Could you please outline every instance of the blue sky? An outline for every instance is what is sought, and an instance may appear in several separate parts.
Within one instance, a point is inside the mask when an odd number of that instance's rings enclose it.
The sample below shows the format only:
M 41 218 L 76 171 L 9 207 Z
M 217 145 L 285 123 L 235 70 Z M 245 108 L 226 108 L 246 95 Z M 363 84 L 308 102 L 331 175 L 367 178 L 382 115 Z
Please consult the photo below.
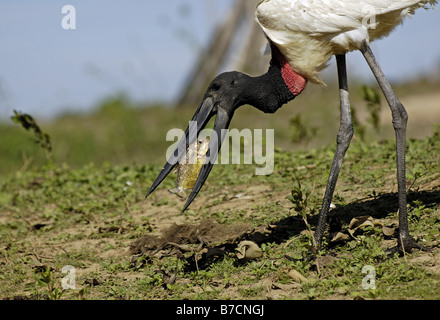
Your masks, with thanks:
M 194 63 L 199 51 L 205 46 L 216 24 L 226 15 L 232 0 L 132 0 L 128 1 L 104 0 L 20 0 L 1 0 L 0 8 L 0 121 L 8 118 L 14 109 L 42 117 L 51 117 L 67 110 L 83 112 L 88 110 L 105 97 L 120 92 L 125 92 L 136 101 L 173 101 L 177 96 L 181 87 Z M 433 11 L 418 10 L 415 16 L 407 21 L 386 39 L 375 42 L 373 48 L 387 76 L 393 80 L 401 80 L 440 67 L 440 8 Z M 371 79 L 369 70 L 359 53 L 351 53 L 348 58 L 349 71 L 357 77 Z M 61 25 L 63 17 L 61 10 L 64 5 L 73 5 L 76 10 L 76 30 L 64 30 Z

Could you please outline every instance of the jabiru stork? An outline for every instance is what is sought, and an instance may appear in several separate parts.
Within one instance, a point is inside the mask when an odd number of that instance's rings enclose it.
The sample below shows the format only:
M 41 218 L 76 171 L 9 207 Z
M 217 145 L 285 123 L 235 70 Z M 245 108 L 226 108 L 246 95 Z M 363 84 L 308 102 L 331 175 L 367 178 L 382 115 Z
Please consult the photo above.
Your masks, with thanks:
M 398 245 L 391 252 L 408 252 L 415 248 L 423 250 L 429 250 L 416 242 L 410 234 L 408 226 L 405 168 L 405 154 L 406 132 L 408 116 L 404 107 L 397 97 L 381 69 L 369 45 L 373 40 L 385 37 L 417 9 L 435 5 L 437 0 L 349 0 L 345 1 L 333 0 L 262 0 L 256 8 L 256 19 L 266 35 L 271 48 L 272 56 L 268 72 L 255 78 L 240 72 L 226 72 L 216 77 L 209 86 L 192 119 L 197 122 L 197 134 L 203 129 L 211 118 L 216 115 L 214 130 L 218 139 L 211 139 L 207 160 L 203 167 L 183 209 L 185 211 L 197 195 L 210 173 L 223 141 L 222 129 L 228 129 L 233 114 L 240 106 L 248 104 L 266 113 L 275 113 L 278 109 L 301 93 L 309 82 L 323 84 L 317 74 L 326 67 L 331 56 L 336 56 L 340 96 L 340 127 L 337 136 L 337 147 L 331 168 L 314 236 L 317 249 L 321 246 L 323 236 L 327 222 L 330 205 L 344 157 L 353 136 L 353 127 L 350 108 L 345 54 L 356 49 L 361 52 L 372 71 L 391 109 L 393 126 L 395 131 L 398 193 L 399 231 Z M 194 137 L 190 139 L 188 127 L 174 154 L 174 161 L 168 161 L 147 193 L 147 198 L 173 169 L 178 159 L 183 156 L 185 147 L 194 141 Z

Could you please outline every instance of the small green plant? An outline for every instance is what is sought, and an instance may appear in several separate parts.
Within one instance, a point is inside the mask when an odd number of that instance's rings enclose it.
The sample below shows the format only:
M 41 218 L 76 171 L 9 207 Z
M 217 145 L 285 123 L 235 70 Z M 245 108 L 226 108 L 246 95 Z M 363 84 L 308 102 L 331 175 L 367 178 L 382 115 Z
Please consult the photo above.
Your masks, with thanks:
M 31 115 L 21 113 L 15 110 L 14 111 L 14 116 L 11 116 L 11 120 L 16 123 L 20 124 L 24 129 L 33 131 L 35 136 L 34 141 L 46 152 L 46 156 L 50 161 L 52 158 L 52 146 L 50 136 L 42 131 L 40 127 L 35 120 Z
M 305 125 L 301 115 L 296 115 L 296 116 L 290 119 L 291 141 L 295 143 L 308 142 L 312 139 L 316 137 L 317 133 L 317 128 L 315 127 L 310 127 L 307 125 Z
M 355 131 L 356 137 L 357 135 L 360 139 L 360 140 L 364 142 L 365 141 L 366 127 L 359 122 L 357 115 L 357 109 L 356 109 L 353 104 L 351 107 L 352 118 L 353 126 Z
M 65 290 L 63 289 L 60 290 L 59 288 L 55 287 L 52 273 L 50 267 L 43 267 L 36 272 L 36 281 L 38 285 L 38 286 L 47 288 L 47 293 L 48 297 L 52 300 L 57 300 L 61 299 L 62 295 L 63 295 Z
M 304 194 L 302 190 L 301 182 L 297 181 L 298 186 L 291 190 L 291 195 L 287 196 L 286 199 L 288 199 L 293 205 L 293 209 L 301 215 L 303 219 L 306 219 L 307 212 L 308 198 L 309 194 Z
M 305 193 L 302 191 L 302 187 L 300 182 L 301 181 L 297 180 L 298 186 L 291 190 L 291 194 L 285 198 L 290 201 L 293 205 L 293 209 L 298 213 L 299 213 L 303 220 L 306 226 L 308 232 L 306 233 L 309 240 L 309 243 L 313 244 L 311 250 L 315 252 L 316 244 L 311 227 L 311 226 L 308 222 L 307 215 L 313 211 L 308 206 L 308 200 L 311 194 L 312 193 Z
M 372 88 L 365 85 L 363 86 L 362 87 L 363 95 L 363 99 L 367 104 L 367 109 L 368 109 L 370 113 L 370 117 L 369 121 L 373 126 L 374 129 L 379 132 L 380 130 L 380 115 L 379 115 L 381 107 L 381 100 L 380 96 L 377 91 L 373 88 Z

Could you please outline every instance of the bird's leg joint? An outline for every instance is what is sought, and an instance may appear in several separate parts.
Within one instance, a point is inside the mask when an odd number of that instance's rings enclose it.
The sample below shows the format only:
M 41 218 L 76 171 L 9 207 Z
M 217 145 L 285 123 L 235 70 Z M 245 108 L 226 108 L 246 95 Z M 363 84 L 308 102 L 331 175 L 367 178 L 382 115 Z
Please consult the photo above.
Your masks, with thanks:
M 352 123 L 348 123 L 346 124 L 342 123 L 338 133 L 337 136 L 337 145 L 342 147 L 345 150 L 347 150 L 351 141 L 353 137 L 354 132 L 353 125 Z
M 395 107 L 392 108 L 393 128 L 397 130 L 400 129 L 406 129 L 408 120 L 408 115 L 403 105 L 399 102 L 398 102 Z

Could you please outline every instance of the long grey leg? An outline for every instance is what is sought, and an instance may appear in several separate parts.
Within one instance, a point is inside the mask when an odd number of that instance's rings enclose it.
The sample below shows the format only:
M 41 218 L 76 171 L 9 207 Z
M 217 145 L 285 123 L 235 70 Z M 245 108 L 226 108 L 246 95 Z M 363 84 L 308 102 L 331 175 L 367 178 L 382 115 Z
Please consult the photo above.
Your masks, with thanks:
M 399 245 L 392 251 L 401 251 L 402 249 L 409 252 L 412 248 L 416 248 L 425 250 L 425 248 L 416 243 L 410 235 L 408 225 L 406 190 L 405 163 L 405 154 L 406 132 L 408 117 L 407 113 L 404 107 L 397 97 L 374 56 L 368 43 L 365 40 L 360 49 L 376 78 L 379 85 L 380 86 L 389 105 L 392 113 L 393 125 L 396 137 L 396 148 L 397 170 L 398 192 L 399 214 Z
M 353 126 L 351 116 L 346 65 L 346 59 L 345 55 L 337 55 L 336 57 L 338 70 L 340 98 L 340 126 L 337 138 L 337 147 L 330 173 L 319 217 L 318 225 L 317 225 L 314 236 L 316 244 L 319 250 L 324 232 L 327 224 L 328 213 L 335 188 L 344 157 L 353 136 Z

